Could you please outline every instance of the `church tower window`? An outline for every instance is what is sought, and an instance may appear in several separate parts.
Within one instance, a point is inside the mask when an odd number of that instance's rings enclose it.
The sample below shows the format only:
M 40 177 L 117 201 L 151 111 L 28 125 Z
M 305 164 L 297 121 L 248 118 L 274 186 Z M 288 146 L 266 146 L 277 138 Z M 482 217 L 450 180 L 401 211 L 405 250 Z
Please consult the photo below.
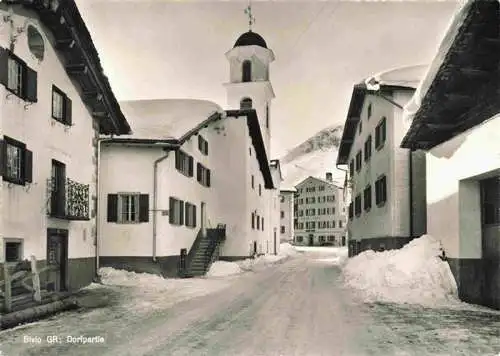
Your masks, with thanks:
M 252 68 L 252 64 L 250 60 L 244 60 L 242 66 L 242 82 L 250 82 L 251 80 Z
M 243 98 L 240 102 L 240 109 L 252 109 L 252 104 L 253 106 L 252 99 L 248 98 L 247 98 Z

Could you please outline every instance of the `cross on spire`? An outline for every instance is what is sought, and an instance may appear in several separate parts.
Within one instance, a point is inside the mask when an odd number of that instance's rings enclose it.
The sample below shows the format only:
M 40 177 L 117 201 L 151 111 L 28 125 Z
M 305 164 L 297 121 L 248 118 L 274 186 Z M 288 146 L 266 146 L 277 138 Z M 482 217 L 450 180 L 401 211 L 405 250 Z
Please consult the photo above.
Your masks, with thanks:
M 249 0 L 249 2 L 248 6 L 244 11 L 244 12 L 248 17 L 248 21 L 249 29 L 250 33 L 252 30 L 252 26 L 255 22 L 255 18 L 252 13 L 251 0 Z

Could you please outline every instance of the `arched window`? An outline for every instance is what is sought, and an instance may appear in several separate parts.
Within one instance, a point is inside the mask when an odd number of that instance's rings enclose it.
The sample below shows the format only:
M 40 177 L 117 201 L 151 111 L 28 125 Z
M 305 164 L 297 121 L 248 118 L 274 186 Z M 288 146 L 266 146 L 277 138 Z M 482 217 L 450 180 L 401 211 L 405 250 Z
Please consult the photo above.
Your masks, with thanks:
M 242 65 L 242 82 L 250 82 L 251 80 L 252 64 L 250 60 L 245 60 Z
M 240 109 L 251 109 L 252 107 L 252 99 L 248 98 L 243 98 L 240 102 Z

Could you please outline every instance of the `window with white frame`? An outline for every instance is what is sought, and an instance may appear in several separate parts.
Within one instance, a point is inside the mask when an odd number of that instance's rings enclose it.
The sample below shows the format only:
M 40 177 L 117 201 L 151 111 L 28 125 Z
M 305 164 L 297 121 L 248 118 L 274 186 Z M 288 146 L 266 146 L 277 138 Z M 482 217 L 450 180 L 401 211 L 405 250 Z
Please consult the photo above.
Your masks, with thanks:
M 197 224 L 196 223 L 197 216 L 196 215 L 196 205 L 186 202 L 185 205 L 185 226 L 193 228 L 195 228 Z
M 181 200 L 174 197 L 170 197 L 169 200 L 169 223 L 173 225 L 183 225 L 184 223 L 184 201 Z
M 193 175 L 194 162 L 193 157 L 181 150 L 177 150 L 175 156 L 175 161 L 176 169 L 183 174 L 189 177 L 192 177 Z
M 22 63 L 14 58 L 10 57 L 8 59 L 8 83 L 7 88 L 11 91 L 20 96 L 23 90 L 23 67 Z
M 133 223 L 138 222 L 139 218 L 139 194 L 121 194 L 117 197 L 119 197 L 119 222 L 124 223 Z

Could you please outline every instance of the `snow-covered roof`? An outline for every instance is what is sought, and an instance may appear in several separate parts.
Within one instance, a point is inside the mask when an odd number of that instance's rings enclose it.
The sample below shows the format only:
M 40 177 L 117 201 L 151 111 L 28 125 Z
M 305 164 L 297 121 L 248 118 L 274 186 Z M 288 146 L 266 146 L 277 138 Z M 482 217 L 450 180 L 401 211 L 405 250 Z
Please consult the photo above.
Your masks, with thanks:
M 353 143 L 358 123 L 360 118 L 366 95 L 370 93 L 376 94 L 382 88 L 398 90 L 415 90 L 422 77 L 426 74 L 426 65 L 415 65 L 399 67 L 394 69 L 384 71 L 366 78 L 363 82 L 356 84 L 353 89 L 348 110 L 337 157 L 337 165 L 343 165 L 347 164 L 348 157 Z
M 365 82 L 367 84 L 367 88 L 370 89 L 369 83 L 376 83 L 381 86 L 389 86 L 396 87 L 411 88 L 416 89 L 426 73 L 428 66 L 427 64 L 422 64 L 418 65 L 415 65 L 400 67 L 384 71 L 376 74 L 366 79 Z
M 342 189 L 343 191 L 343 187 L 338 184 L 338 183 L 317 177 L 311 176 L 309 176 L 295 186 L 297 187 L 301 186 L 304 184 L 308 181 L 311 180 L 316 180 L 329 185 L 334 186 L 339 189 Z
M 297 191 L 295 187 L 290 186 L 286 185 L 282 186 L 280 186 L 280 191 L 283 192 L 295 192 Z
M 155 140 L 162 139 L 166 140 L 171 139 L 178 139 L 187 132 L 206 120 L 209 116 L 217 112 L 222 112 L 222 108 L 218 105 L 212 102 L 204 100 L 188 99 L 155 99 L 151 100 L 137 100 L 120 102 L 120 106 L 132 129 L 132 135 L 126 137 L 133 139 L 138 139 Z
M 498 52 L 500 20 L 500 6 L 498 1 L 464 0 L 459 5 L 429 67 L 425 76 L 404 111 L 403 120 L 411 125 L 401 143 L 401 147 L 427 150 L 483 122 L 500 111 L 500 104 L 496 93 L 500 87 L 495 74 L 500 63 Z

